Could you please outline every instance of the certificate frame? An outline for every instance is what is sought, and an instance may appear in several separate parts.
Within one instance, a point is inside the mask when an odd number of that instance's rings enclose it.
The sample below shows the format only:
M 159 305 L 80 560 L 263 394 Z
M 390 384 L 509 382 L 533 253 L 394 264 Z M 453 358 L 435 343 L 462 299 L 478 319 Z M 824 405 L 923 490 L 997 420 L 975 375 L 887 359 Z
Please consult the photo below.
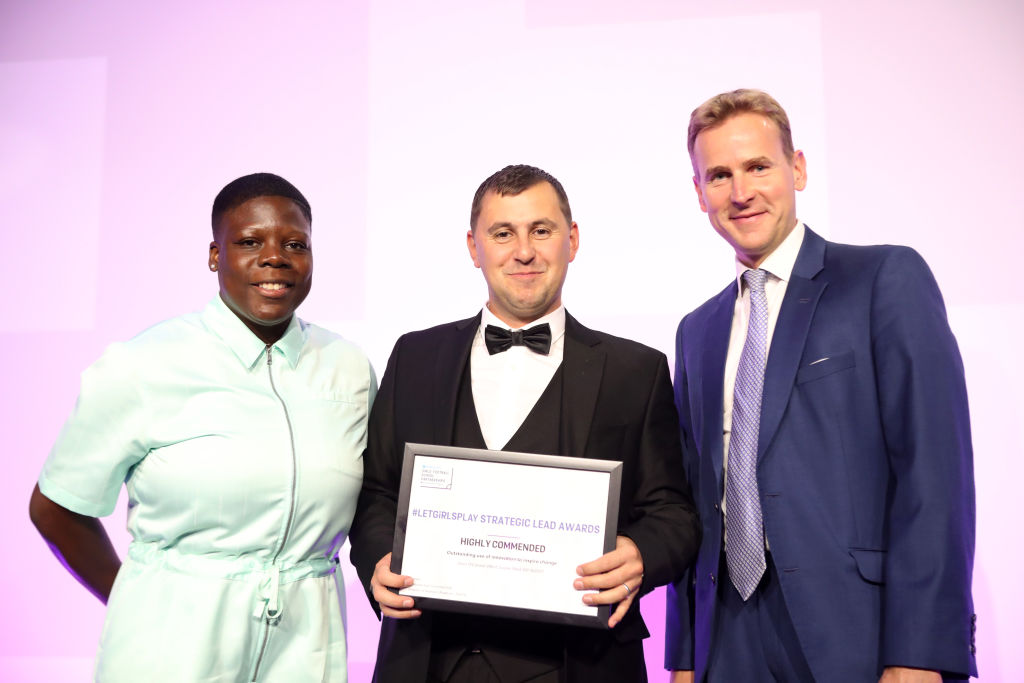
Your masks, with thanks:
M 488 468 L 487 463 L 559 470 L 559 478 L 567 477 L 584 481 L 584 476 L 574 477 L 574 472 L 607 473 L 607 501 L 601 533 L 601 553 L 615 549 L 623 462 L 616 461 L 412 443 L 406 443 L 396 515 L 391 567 L 393 573 L 402 574 L 406 561 L 406 543 L 411 509 L 418 510 L 418 492 L 424 484 L 412 486 L 418 458 L 439 459 L 452 465 L 448 489 L 461 462 L 484 463 L 484 468 L 473 466 L 475 472 L 501 469 L 507 473 L 507 468 Z M 507 604 L 412 594 L 418 609 L 437 610 L 606 629 L 613 605 L 584 606 L 588 613 L 583 613 L 515 606 Z M 591 492 L 598 490 L 591 474 L 586 489 Z M 439 547 L 437 561 L 448 562 L 444 549 Z M 583 591 L 574 591 L 567 579 L 567 588 L 579 596 L 582 605 Z M 530 470 L 531 476 L 544 475 L 545 469 Z M 580 559 L 577 564 L 596 559 L 596 555 Z M 536 519 L 539 511 L 531 509 L 529 513 Z M 469 570 L 484 575 L 487 569 Z M 445 487 L 441 486 L 428 486 L 433 489 Z

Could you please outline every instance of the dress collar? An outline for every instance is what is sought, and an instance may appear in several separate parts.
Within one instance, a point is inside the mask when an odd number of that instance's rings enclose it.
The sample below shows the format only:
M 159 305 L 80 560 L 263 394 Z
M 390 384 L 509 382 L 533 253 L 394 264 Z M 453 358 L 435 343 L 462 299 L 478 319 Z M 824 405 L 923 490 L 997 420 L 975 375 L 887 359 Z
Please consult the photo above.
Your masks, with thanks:
M 217 294 L 200 315 L 205 326 L 229 347 L 246 368 L 252 368 L 262 356 L 267 345 L 254 334 L 223 301 Z M 295 367 L 307 337 L 306 325 L 294 314 L 285 332 L 279 340 L 271 346 L 283 356 L 291 367 Z

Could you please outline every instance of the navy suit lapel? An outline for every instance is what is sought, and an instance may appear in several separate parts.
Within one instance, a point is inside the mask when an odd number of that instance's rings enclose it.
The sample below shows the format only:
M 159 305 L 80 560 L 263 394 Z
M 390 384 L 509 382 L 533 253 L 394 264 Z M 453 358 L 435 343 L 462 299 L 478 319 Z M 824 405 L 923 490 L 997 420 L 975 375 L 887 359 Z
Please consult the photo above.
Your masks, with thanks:
M 450 339 L 440 340 L 434 370 L 434 380 L 432 385 L 436 390 L 436 395 L 424 398 L 433 406 L 434 416 L 432 423 L 435 429 L 434 443 L 451 446 L 453 434 L 458 395 L 463 374 L 468 362 L 473 341 L 480 324 L 481 316 L 479 312 L 475 317 L 454 323 L 454 330 Z
M 562 418 L 561 450 L 563 454 L 575 457 L 584 457 L 603 374 L 606 354 L 600 346 L 600 338 L 590 330 L 579 323 L 567 313 L 563 361 L 564 381 L 561 406 Z
M 737 292 L 736 280 L 719 295 L 706 325 L 702 348 L 701 369 L 702 394 L 704 398 L 703 412 L 704 418 L 702 427 L 700 452 L 711 459 L 716 479 L 716 491 L 722 491 L 723 454 L 723 428 L 724 382 L 725 365 Z
M 766 364 L 758 445 L 758 460 L 763 457 L 777 430 L 787 405 L 816 307 L 828 283 L 823 279 L 814 279 L 823 268 L 826 244 L 822 238 L 807 228 L 806 233 L 791 276 L 776 324 Z

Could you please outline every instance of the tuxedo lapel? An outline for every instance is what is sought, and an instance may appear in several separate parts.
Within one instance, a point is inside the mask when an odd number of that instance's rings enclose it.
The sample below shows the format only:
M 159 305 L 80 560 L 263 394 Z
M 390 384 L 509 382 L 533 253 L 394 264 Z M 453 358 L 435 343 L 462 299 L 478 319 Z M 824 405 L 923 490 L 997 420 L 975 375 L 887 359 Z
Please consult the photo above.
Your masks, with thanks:
M 481 315 L 478 313 L 475 317 L 454 323 L 454 329 L 449 339 L 438 340 L 439 347 L 434 370 L 434 380 L 431 386 L 435 387 L 436 395 L 422 397 L 425 402 L 432 405 L 434 413 L 433 425 L 435 430 L 433 443 L 451 445 L 454 428 L 458 394 L 463 374 L 468 362 L 473 341 L 480 324 Z
M 758 444 L 758 457 L 760 461 L 774 437 L 786 408 L 817 304 L 827 285 L 825 279 L 815 279 L 823 267 L 826 242 L 820 237 L 807 228 L 781 308 L 774 332 L 766 364 L 762 401 L 762 408 Z
M 562 453 L 574 457 L 584 457 L 603 374 L 606 355 L 597 336 L 566 313 L 566 327 L 563 359 L 564 379 L 561 408 L 562 416 Z
M 701 445 L 700 452 L 711 458 L 716 480 L 716 491 L 722 491 L 723 454 L 723 420 L 725 364 L 730 338 L 732 321 L 737 293 L 737 286 L 735 282 L 721 293 L 709 317 L 705 330 L 702 348 L 701 369 L 702 394 L 704 398 L 702 409 L 704 417 L 701 435 Z

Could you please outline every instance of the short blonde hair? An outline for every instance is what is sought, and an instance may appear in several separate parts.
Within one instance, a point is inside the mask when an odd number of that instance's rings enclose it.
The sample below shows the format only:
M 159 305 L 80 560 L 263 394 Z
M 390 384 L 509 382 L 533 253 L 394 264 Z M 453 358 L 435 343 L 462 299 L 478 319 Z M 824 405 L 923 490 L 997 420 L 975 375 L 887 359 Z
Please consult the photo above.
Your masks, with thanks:
M 742 113 L 751 113 L 763 115 L 775 123 L 779 129 L 783 148 L 787 160 L 792 161 L 794 148 L 789 120 L 785 111 L 775 99 L 765 92 L 754 89 L 739 89 L 714 96 L 695 109 L 691 115 L 688 130 L 688 151 L 691 158 L 691 162 L 695 163 L 694 152 L 696 138 L 702 131 L 719 126 L 732 117 Z

